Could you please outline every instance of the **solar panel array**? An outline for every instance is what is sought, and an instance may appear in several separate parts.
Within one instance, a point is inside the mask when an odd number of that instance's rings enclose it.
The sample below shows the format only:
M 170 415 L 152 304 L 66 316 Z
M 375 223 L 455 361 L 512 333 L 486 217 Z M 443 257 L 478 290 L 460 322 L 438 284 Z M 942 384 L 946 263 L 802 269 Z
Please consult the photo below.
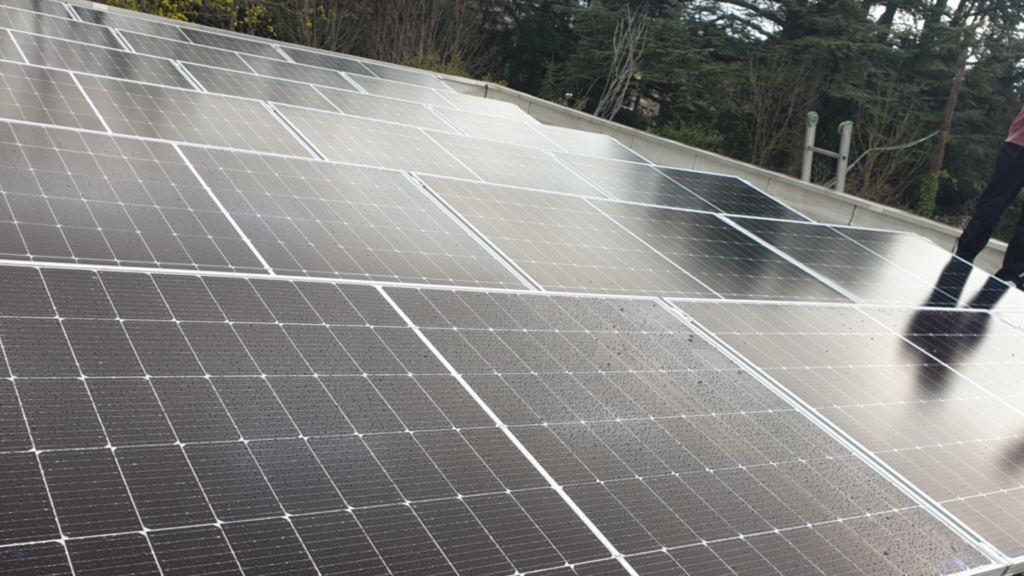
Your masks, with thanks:
M 428 73 L 77 2 L 4 0 L 0 12 L 0 574 L 535 574 L 549 576 L 703 574 L 999 574 L 1024 567 L 1024 490 L 1019 351 L 1024 343 L 1024 296 L 911 234 L 818 225 L 736 178 L 656 166 L 608 136 L 543 125 L 514 105 L 459 93 Z

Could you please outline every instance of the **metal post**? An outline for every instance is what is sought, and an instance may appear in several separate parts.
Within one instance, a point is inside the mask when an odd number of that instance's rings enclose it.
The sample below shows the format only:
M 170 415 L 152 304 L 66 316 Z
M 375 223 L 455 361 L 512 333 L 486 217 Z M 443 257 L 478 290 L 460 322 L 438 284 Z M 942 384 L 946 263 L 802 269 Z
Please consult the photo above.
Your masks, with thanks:
M 808 112 L 806 119 L 805 146 L 803 160 L 801 179 L 806 182 L 810 182 L 816 134 L 816 128 L 819 118 L 816 112 Z
M 840 126 L 840 132 L 841 138 L 838 163 L 836 185 L 835 190 L 840 193 L 844 192 L 846 175 L 849 159 L 849 154 L 851 143 L 853 125 L 853 121 L 845 121 Z

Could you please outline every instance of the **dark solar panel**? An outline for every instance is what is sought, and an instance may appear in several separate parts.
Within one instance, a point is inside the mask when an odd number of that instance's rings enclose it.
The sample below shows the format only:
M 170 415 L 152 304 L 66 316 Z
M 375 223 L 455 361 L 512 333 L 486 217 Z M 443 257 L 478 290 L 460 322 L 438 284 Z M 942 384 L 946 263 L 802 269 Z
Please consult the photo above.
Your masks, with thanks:
M 170 60 L 91 45 L 17 32 L 13 32 L 23 54 L 31 64 L 103 76 L 182 88 L 192 88 L 191 84 L 174 66 Z
M 602 193 L 577 175 L 543 150 L 464 136 L 438 133 L 431 133 L 431 137 L 484 181 L 490 183 L 594 197 L 605 197 Z
M 313 86 L 305 83 L 294 82 L 250 74 L 226 71 L 221 69 L 189 64 L 184 66 L 194 78 L 207 91 L 220 94 L 256 99 L 310 108 L 332 111 L 337 111 Z
M 659 170 L 692 193 L 716 207 L 720 211 L 732 214 L 802 221 L 808 220 L 804 217 L 763 193 L 734 177 L 724 176 L 675 169 L 661 168 Z M 661 204 L 667 201 L 653 197 L 649 203 Z
M 540 285 L 553 290 L 615 294 L 646 294 L 718 298 L 713 292 L 581 198 L 437 178 L 424 178 L 427 185 L 456 210 Z
M 270 112 L 256 101 L 116 80 L 82 76 L 79 80 L 112 132 L 181 142 L 251 150 L 295 156 L 310 156 L 304 147 Z
M 259 271 L 262 265 L 174 149 L 167 144 L 15 124 L 2 123 L 0 145 L 4 159 L 0 179 L 3 201 L 0 205 L 0 254 L 5 258 L 101 265 L 153 266 L 194 269 Z
M 138 32 L 144 34 L 166 38 L 173 40 L 188 41 L 181 28 L 172 24 L 172 20 L 137 17 L 129 16 L 125 14 L 107 10 L 106 6 L 93 3 L 94 9 L 89 8 L 79 5 L 73 5 L 73 9 L 83 21 L 115 28 L 125 31 Z
M 524 287 L 518 280 L 418 187 L 400 173 L 331 164 L 201 149 L 185 148 L 185 154 L 269 264 L 277 273 L 371 280 L 502 287 Z
M 359 91 L 356 87 L 336 71 L 327 69 L 247 55 L 241 57 L 255 73 L 264 76 L 292 81 L 353 91 Z
M 104 126 L 77 85 L 74 77 L 67 72 L 5 62 L 0 62 L 0 118 L 101 131 L 106 131 Z
M 1024 398 L 1010 374 L 1022 368 L 1014 353 L 1024 344 L 1024 336 L 982 312 L 919 310 L 824 308 L 762 305 L 725 305 L 684 303 L 682 309 L 841 429 L 1010 557 L 1024 555 L 1021 520 L 1021 477 L 1024 465 L 1019 456 L 1020 415 Z M 983 339 L 990 345 L 978 346 Z
M 41 13 L 15 9 L 7 6 L 0 6 L 0 20 L 5 28 L 85 43 L 120 49 L 122 46 L 108 27 L 70 19 L 70 14 L 66 13 L 60 17 L 53 16 Z
M 252 71 L 237 53 L 229 51 L 216 49 L 168 39 L 125 31 L 120 32 L 134 51 L 159 57 L 245 72 Z
M 287 119 L 329 160 L 353 164 L 404 170 L 462 178 L 474 178 L 474 174 L 423 132 L 417 128 L 340 115 L 283 106 L 279 108 Z
M 561 153 L 555 153 L 556 156 L 598 186 L 612 197 L 623 201 L 662 205 L 678 208 L 716 212 L 716 208 L 677 185 L 650 165 L 611 161 L 606 158 L 600 158 Z
M 656 250 L 726 299 L 744 299 L 786 301 L 849 302 L 849 300 L 799 268 L 714 215 L 616 203 L 595 201 L 595 206 Z

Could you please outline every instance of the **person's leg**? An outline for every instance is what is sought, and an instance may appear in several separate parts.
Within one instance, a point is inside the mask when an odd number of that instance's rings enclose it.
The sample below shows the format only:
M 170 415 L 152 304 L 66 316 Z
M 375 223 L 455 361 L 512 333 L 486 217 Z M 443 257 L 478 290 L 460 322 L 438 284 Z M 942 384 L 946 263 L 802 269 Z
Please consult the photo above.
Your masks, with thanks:
M 1024 185 L 1024 147 L 1006 142 L 1000 151 L 993 176 L 980 198 L 974 215 L 958 241 L 956 255 L 970 262 L 984 249 L 1001 216 Z
M 1024 214 L 1023 212 L 1016 228 L 1014 235 L 1008 245 L 1004 259 L 1002 268 L 996 273 L 996 277 L 1013 283 L 1018 287 L 1024 289 L 1024 281 L 1020 278 L 1024 272 Z

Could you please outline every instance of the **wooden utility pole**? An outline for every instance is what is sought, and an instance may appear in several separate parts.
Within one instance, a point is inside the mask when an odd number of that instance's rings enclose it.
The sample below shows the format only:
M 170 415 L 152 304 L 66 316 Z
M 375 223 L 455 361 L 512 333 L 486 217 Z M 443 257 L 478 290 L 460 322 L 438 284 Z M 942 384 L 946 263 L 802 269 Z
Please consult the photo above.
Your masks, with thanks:
M 969 53 L 969 49 L 965 47 L 958 60 L 957 65 L 957 69 L 949 99 L 946 106 L 943 125 L 939 136 L 939 140 L 933 158 L 930 172 L 933 176 L 939 173 L 943 162 L 946 144 L 950 133 L 953 118 L 959 95 L 962 85 L 967 61 Z

